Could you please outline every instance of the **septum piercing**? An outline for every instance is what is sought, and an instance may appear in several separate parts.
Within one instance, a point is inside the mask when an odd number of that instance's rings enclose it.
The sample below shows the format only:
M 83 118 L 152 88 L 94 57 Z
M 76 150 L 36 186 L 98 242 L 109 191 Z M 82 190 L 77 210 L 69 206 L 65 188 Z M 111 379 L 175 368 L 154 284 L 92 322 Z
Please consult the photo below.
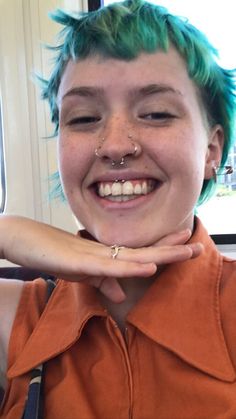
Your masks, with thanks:
M 105 137 L 102 137 L 100 141 L 100 143 L 98 147 L 94 150 L 96 157 L 101 158 L 100 153 L 99 155 L 99 150 L 101 150 L 103 142 L 105 141 Z M 111 164 L 114 168 L 114 166 L 119 165 L 123 166 L 125 163 L 125 157 L 122 157 L 120 161 L 111 160 Z M 134 150 L 132 153 L 127 153 L 127 155 L 135 155 L 137 152 L 138 148 L 133 141 L 131 141 L 132 146 L 133 144 Z M 128 134 L 128 138 L 132 140 L 132 137 L 133 138 L 132 134 Z
M 111 165 L 114 166 L 118 164 L 120 165 L 124 165 L 125 163 L 125 159 L 123 156 L 120 161 L 120 162 L 115 161 L 113 160 L 111 161 Z
M 112 160 L 111 164 L 114 168 L 114 166 L 120 164 L 118 165 L 122 165 L 121 166 L 125 164 L 125 157 L 122 157 L 120 161 L 119 162 Z M 134 157 L 138 149 L 136 145 L 135 145 L 133 141 L 131 142 L 134 148 L 134 151 L 131 153 L 126 154 L 128 155 L 134 155 Z M 130 134 L 128 134 L 128 138 L 132 139 L 132 135 Z

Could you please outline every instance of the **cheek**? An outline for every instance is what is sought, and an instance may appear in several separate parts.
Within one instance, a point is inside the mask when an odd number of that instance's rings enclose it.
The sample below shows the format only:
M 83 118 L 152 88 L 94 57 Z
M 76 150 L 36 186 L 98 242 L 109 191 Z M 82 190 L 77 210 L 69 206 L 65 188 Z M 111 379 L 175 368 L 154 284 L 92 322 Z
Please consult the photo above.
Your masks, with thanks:
M 199 133 L 195 133 L 193 128 L 180 131 L 177 136 L 172 138 L 167 149 L 166 157 L 169 162 L 170 168 L 173 167 L 173 170 L 177 168 L 181 171 L 181 170 L 196 173 L 203 173 L 205 164 L 207 149 L 207 138 L 205 134 L 206 133 L 199 129 Z
M 59 169 L 64 188 L 68 194 L 68 189 L 73 189 L 73 185 L 75 182 L 77 186 L 79 181 L 84 178 L 86 170 L 86 154 L 81 149 L 75 141 L 67 141 L 67 138 L 60 138 L 59 140 L 58 153 Z
M 172 139 L 172 145 L 160 151 L 160 165 L 162 169 L 166 174 L 169 179 L 172 192 L 180 194 L 178 195 L 184 194 L 183 199 L 187 201 L 186 196 L 195 203 L 201 191 L 203 181 L 204 177 L 206 148 L 201 141 L 198 141 L 198 137 L 192 136 L 192 133 L 183 132 L 182 135 L 179 135 Z

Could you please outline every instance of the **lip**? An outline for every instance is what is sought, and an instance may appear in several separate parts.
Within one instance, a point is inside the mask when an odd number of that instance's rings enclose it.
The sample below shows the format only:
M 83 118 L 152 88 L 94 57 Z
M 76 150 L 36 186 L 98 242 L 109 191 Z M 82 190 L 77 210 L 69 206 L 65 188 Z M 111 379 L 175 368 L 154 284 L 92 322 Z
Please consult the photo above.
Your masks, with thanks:
M 123 181 L 142 180 L 148 180 L 152 179 L 157 182 L 163 182 L 162 176 L 158 176 L 158 178 L 156 174 L 147 173 L 147 172 L 128 169 L 124 169 L 120 170 L 113 170 L 108 172 L 104 172 L 100 174 L 93 177 L 89 182 L 88 187 L 94 187 L 94 184 L 96 184 L 100 182 L 115 182 L 116 180 L 120 181 L 125 180 Z
M 95 182 L 89 187 L 89 191 L 91 194 L 93 199 L 98 205 L 104 209 L 115 210 L 119 210 L 123 209 L 124 210 L 133 209 L 148 203 L 152 199 L 154 195 L 160 188 L 163 184 L 163 182 L 159 180 L 154 179 L 156 184 L 155 188 L 150 192 L 144 195 L 138 195 L 134 198 L 126 201 L 112 201 L 103 197 L 99 196 L 97 193 L 97 186 L 98 182 L 113 182 L 115 177 L 105 176 L 104 175 L 103 180 L 99 176 L 99 181 Z M 134 179 L 127 177 L 123 180 L 128 180 L 132 181 Z M 141 175 L 138 179 L 136 177 L 135 180 L 144 179 Z M 145 177 L 145 179 L 153 179 L 149 177 Z
M 137 197 L 131 200 L 118 202 L 119 201 L 111 201 L 107 199 L 103 198 L 96 194 L 95 189 L 91 189 L 91 193 L 93 197 L 93 199 L 98 205 L 104 209 L 113 210 L 124 210 L 133 209 L 140 206 L 148 203 L 152 198 L 161 185 L 160 185 L 151 192 L 146 195 L 137 195 Z
M 152 199 L 155 194 L 161 187 L 165 181 L 161 172 L 155 170 L 155 173 L 129 168 L 123 168 L 121 169 L 113 169 L 106 172 L 102 171 L 98 174 L 94 174 L 89 180 L 87 184 L 87 189 L 94 202 L 94 204 L 99 206 L 101 208 L 109 210 L 123 210 L 134 209 L 148 204 Z M 99 196 L 97 193 L 97 188 L 99 183 L 113 182 L 118 181 L 133 181 L 154 180 L 156 184 L 154 190 L 145 195 L 138 195 L 133 199 L 126 201 L 109 201 L 109 200 Z

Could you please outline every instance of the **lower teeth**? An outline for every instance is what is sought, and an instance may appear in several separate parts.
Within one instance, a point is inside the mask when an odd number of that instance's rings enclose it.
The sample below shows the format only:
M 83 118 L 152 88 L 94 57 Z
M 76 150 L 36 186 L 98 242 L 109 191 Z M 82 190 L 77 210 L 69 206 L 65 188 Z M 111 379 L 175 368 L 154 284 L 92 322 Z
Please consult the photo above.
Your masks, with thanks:
M 122 202 L 131 200 L 135 199 L 141 195 L 124 195 L 114 196 L 110 195 L 105 197 L 104 198 L 114 202 Z

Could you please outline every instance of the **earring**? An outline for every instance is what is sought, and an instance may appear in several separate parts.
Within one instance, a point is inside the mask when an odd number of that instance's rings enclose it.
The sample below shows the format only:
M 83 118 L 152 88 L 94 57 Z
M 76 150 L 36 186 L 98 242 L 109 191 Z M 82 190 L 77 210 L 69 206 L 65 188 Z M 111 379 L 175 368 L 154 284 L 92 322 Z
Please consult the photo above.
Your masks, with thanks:
M 222 174 L 226 175 L 233 174 L 234 170 L 232 166 L 231 165 L 227 165 L 223 167 L 225 168 L 225 173 Z
M 225 175 L 229 175 L 233 173 L 234 171 L 233 167 L 231 165 L 219 166 L 213 165 L 212 168 L 213 174 L 213 178 L 216 183 L 217 181 L 217 176 Z M 219 169 L 224 169 L 225 171 L 221 173 L 217 173 L 218 168 Z

